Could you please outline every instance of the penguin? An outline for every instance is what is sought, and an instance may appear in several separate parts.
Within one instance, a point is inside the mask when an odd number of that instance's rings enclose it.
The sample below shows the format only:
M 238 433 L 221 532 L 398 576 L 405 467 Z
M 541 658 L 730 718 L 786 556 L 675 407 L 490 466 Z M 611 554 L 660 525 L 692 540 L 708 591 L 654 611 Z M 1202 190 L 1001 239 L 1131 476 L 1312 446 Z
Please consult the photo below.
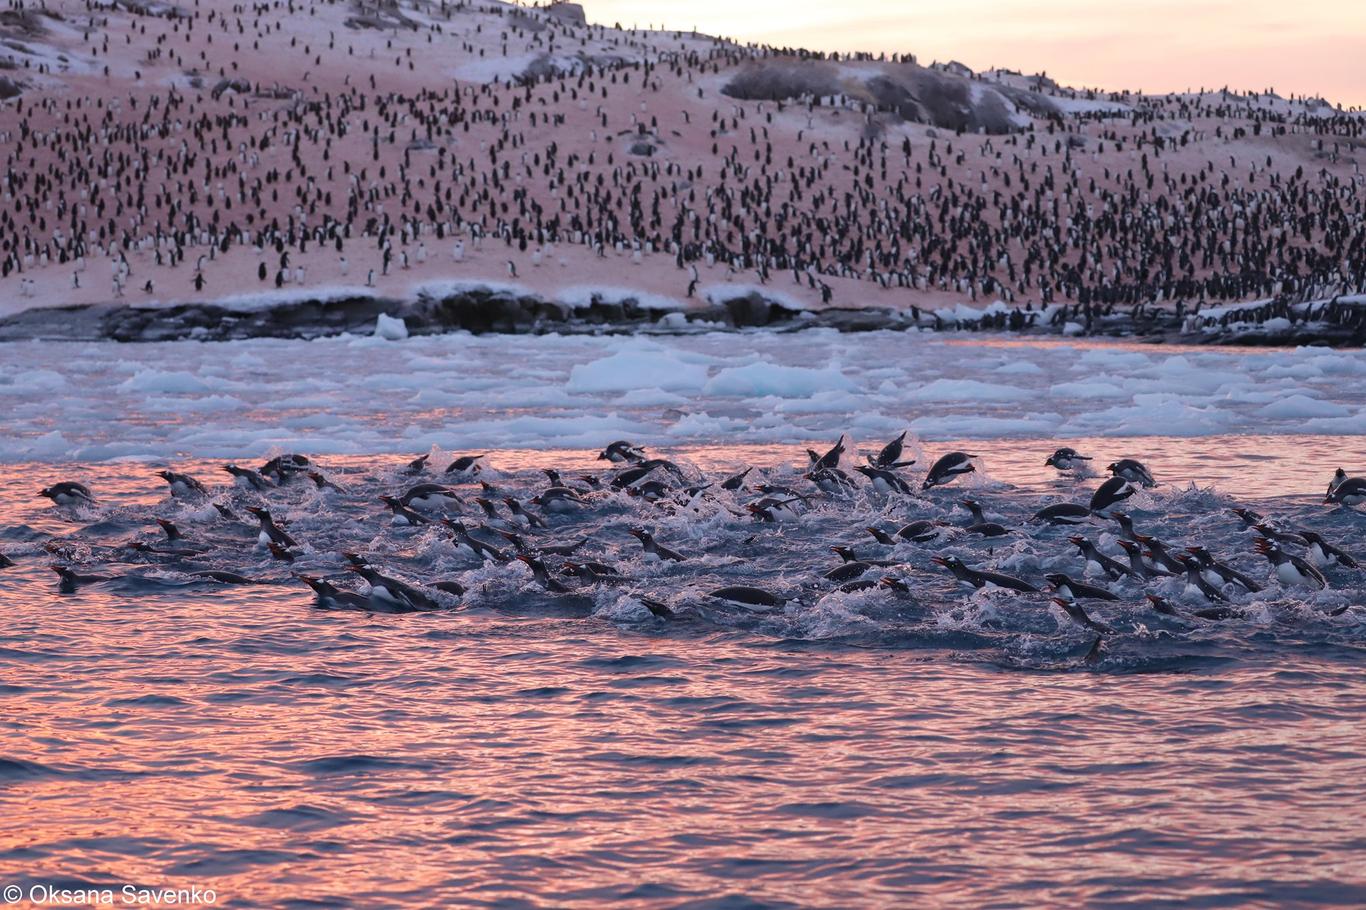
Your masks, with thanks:
M 636 528 L 630 530 L 630 534 L 640 541 L 645 554 L 645 562 L 665 561 L 682 562 L 687 558 L 657 542 L 648 530 Z
M 519 501 L 510 497 L 504 497 L 503 501 L 507 506 L 512 514 L 513 520 L 528 528 L 536 528 L 543 529 L 548 527 L 547 522 L 539 516 L 525 510 Z
M 1331 478 L 1327 488 L 1326 495 L 1331 495 L 1336 488 L 1343 482 L 1348 479 L 1348 475 L 1344 469 L 1340 467 L 1335 470 L 1333 477 Z
M 2 552 L 0 552 L 0 569 L 12 567 L 16 564 L 12 559 Z
M 975 569 L 967 566 L 954 556 L 933 556 L 931 561 L 950 570 L 961 582 L 971 585 L 975 588 L 994 587 L 1029 593 L 1038 593 L 1038 588 L 1020 579 L 999 573 Z
M 318 470 L 310 470 L 305 472 L 305 476 L 313 483 L 316 490 L 320 492 L 324 492 L 330 490 L 339 492 L 341 488 L 330 480 Z
M 799 517 L 799 513 L 792 507 L 801 500 L 795 498 L 783 500 L 770 497 L 765 497 L 757 501 L 747 504 L 745 508 L 756 520 L 767 523 L 775 523 Z
M 1366 477 L 1349 477 L 1337 484 L 1327 495 L 1324 500 L 1324 504 L 1336 504 L 1346 507 L 1353 507 L 1366 502 Z
M 472 555 L 483 563 L 490 560 L 502 564 L 509 562 L 510 558 L 504 552 L 493 546 L 472 536 L 462 522 L 449 519 L 443 519 L 443 523 L 450 529 L 454 541 L 460 550 Z
M 803 476 L 813 483 L 825 493 L 840 496 L 856 491 L 857 486 L 851 477 L 837 467 L 825 467 L 811 470 Z
M 529 546 L 521 536 L 513 531 L 494 529 L 496 533 L 508 540 L 519 553 L 530 553 L 534 555 L 554 555 L 567 557 L 572 555 L 587 543 L 587 538 L 568 544 L 542 544 L 535 547 Z
M 1088 462 L 1092 461 L 1092 457 L 1080 455 L 1076 450 L 1069 447 L 1064 447 L 1058 449 L 1045 460 L 1045 466 L 1051 466 L 1060 471 L 1070 471 L 1080 468 L 1085 467 Z
M 348 590 L 342 589 L 327 581 L 309 575 L 295 575 L 298 579 L 304 582 L 314 593 L 318 605 L 325 608 L 366 610 L 370 608 L 371 602 L 369 598 Z
M 189 572 L 190 577 L 217 582 L 224 584 L 241 585 L 250 585 L 259 584 L 260 582 L 237 573 L 214 569 Z
M 243 468 L 234 464 L 223 465 L 224 470 L 234 477 L 239 486 L 261 492 L 271 489 L 275 484 L 268 480 L 256 471 L 248 468 Z
M 1359 568 L 1359 564 L 1352 556 L 1341 549 L 1329 543 L 1319 533 L 1308 531 L 1300 531 L 1301 535 L 1308 543 L 1306 555 L 1310 562 L 1321 569 L 1337 565 L 1347 568 Z
M 941 524 L 930 520 L 918 520 L 907 523 L 896 530 L 895 537 L 918 543 L 924 543 L 937 539 L 940 535 Z
M 916 459 L 902 460 L 905 441 L 909 431 L 903 431 L 899 436 L 884 446 L 877 455 L 869 459 L 870 466 L 874 468 L 889 471 L 915 464 Z
M 463 501 L 455 491 L 445 485 L 433 483 L 424 483 L 413 486 L 403 493 L 399 500 L 405 507 L 423 509 L 440 509 L 457 508 L 463 505 Z
M 392 524 L 402 526 L 418 526 L 430 523 L 433 520 L 408 508 L 397 498 L 385 495 L 379 498 L 393 513 Z
M 414 586 L 386 575 L 369 565 L 357 565 L 353 563 L 346 568 L 362 577 L 370 586 L 370 596 L 372 601 L 376 600 L 415 611 L 441 609 L 441 604 Z
M 112 580 L 112 576 L 94 575 L 82 575 L 65 566 L 53 565 L 48 567 L 59 576 L 59 589 L 64 593 L 73 593 L 80 585 L 97 583 Z
M 947 484 L 960 475 L 975 472 L 975 466 L 969 460 L 978 456 L 959 451 L 946 454 L 935 461 L 922 484 L 922 489 L 929 489 L 936 486 Z
M 1100 552 L 1089 539 L 1081 536 L 1072 536 L 1067 539 L 1076 546 L 1086 561 L 1086 571 L 1095 574 L 1103 574 L 1115 579 L 1134 575 L 1131 570 L 1116 560 Z
M 1156 595 L 1149 594 L 1144 596 L 1154 610 L 1154 611 L 1162 615 L 1173 616 L 1181 616 L 1180 612 L 1168 601 L 1163 597 Z
M 1302 558 L 1286 553 L 1277 546 L 1275 542 L 1264 537 L 1259 537 L 1253 542 L 1257 552 L 1265 556 L 1272 565 L 1276 576 L 1283 584 L 1315 590 L 1321 590 L 1327 587 L 1327 581 L 1321 572 Z
M 1265 522 L 1265 518 L 1262 514 L 1252 510 L 1244 508 L 1235 507 L 1230 509 L 1247 527 L 1254 527 Z
M 269 459 L 259 470 L 260 474 L 282 485 L 298 474 L 305 473 L 311 468 L 311 462 L 307 457 L 299 454 L 285 454 Z
M 841 435 L 835 444 L 825 453 L 814 460 L 810 467 L 810 471 L 814 473 L 838 468 L 841 459 L 846 450 L 845 441 L 845 436 Z
M 462 456 L 456 459 L 445 469 L 445 473 L 471 478 L 478 474 L 481 468 L 478 462 L 487 456 L 482 455 Z
M 531 570 L 536 581 L 549 592 L 559 594 L 570 593 L 570 589 L 553 577 L 540 559 L 530 554 L 520 553 L 515 558 L 527 565 Z
M 565 562 L 561 568 L 561 574 L 581 579 L 590 584 L 605 583 L 617 584 L 628 580 L 616 567 L 597 562 L 590 561 L 586 562 Z
M 987 521 L 981 507 L 975 500 L 969 499 L 960 500 L 961 505 L 971 513 L 973 521 L 963 528 L 967 532 L 986 537 L 1004 536 L 1010 533 L 1009 529 L 998 523 Z
M 741 488 L 747 475 L 753 470 L 752 467 L 746 467 L 741 471 L 725 479 L 720 485 L 721 489 L 729 491 L 735 491 Z
M 1131 517 L 1125 513 L 1120 511 L 1112 510 L 1102 516 L 1119 524 L 1122 533 L 1124 538 L 1132 541 L 1137 540 L 1136 530 Z
M 1182 559 L 1169 553 L 1164 543 L 1151 535 L 1135 534 L 1135 540 L 1144 546 L 1148 557 L 1155 566 L 1172 574 L 1181 574 L 1185 572 L 1185 565 Z
M 157 471 L 157 475 L 167 482 L 170 488 L 171 495 L 176 498 L 186 498 L 207 496 L 208 492 L 201 482 L 191 476 L 168 470 Z
M 1052 603 L 1058 606 L 1077 624 L 1101 634 L 1109 634 L 1114 631 L 1111 627 L 1093 620 L 1080 605 L 1074 601 L 1060 597 L 1054 597 L 1050 599 Z M 1091 652 L 1097 651 L 1097 645 L 1093 644 Z M 1089 652 L 1087 658 L 1092 659 Z
M 49 499 L 58 506 L 71 506 L 94 505 L 94 498 L 89 488 L 79 482 L 65 481 L 44 488 L 39 491 L 38 495 Z
M 1090 502 L 1090 509 L 1094 512 L 1101 512 L 1133 495 L 1136 491 L 1129 481 L 1119 476 L 1108 478 L 1095 492 Z
M 616 463 L 627 462 L 637 463 L 645 461 L 646 457 L 644 449 L 624 440 L 619 440 L 611 443 L 597 456 L 597 460 L 604 460 Z
M 1068 503 L 1061 503 L 1048 506 L 1035 512 L 1030 521 L 1034 523 L 1043 522 L 1054 525 L 1074 525 L 1086 522 L 1092 514 L 1090 509 L 1084 506 Z
M 1107 589 L 1089 585 L 1072 579 L 1064 573 L 1054 573 L 1045 575 L 1054 590 L 1060 597 L 1070 601 L 1081 598 L 1117 601 L 1120 597 Z
M 839 545 L 833 545 L 829 547 L 830 551 L 839 556 L 843 562 L 848 563 L 860 562 L 867 565 L 885 567 L 900 564 L 891 560 L 882 560 L 864 559 L 858 556 L 851 547 Z
M 1230 583 L 1237 584 L 1249 592 L 1255 593 L 1262 590 L 1261 586 L 1245 575 L 1217 560 L 1204 547 L 1198 546 L 1186 547 L 1186 552 L 1192 556 L 1201 566 L 1201 571 L 1212 584 L 1219 585 Z
M 267 509 L 259 507 L 248 507 L 247 511 L 258 518 L 259 524 L 258 542 L 263 547 L 273 543 L 289 549 L 297 548 L 298 544 L 289 534 L 275 524 L 271 514 Z
M 888 468 L 882 468 L 871 465 L 859 465 L 854 469 L 869 479 L 874 490 L 882 494 L 893 494 L 912 495 L 913 491 L 909 484 Z
M 508 277 L 512 279 L 518 279 L 518 274 L 514 260 L 507 260 L 506 263 Z
M 1144 561 L 1142 547 L 1134 541 L 1122 539 L 1117 543 L 1128 554 L 1130 567 L 1134 576 L 1143 579 L 1151 579 L 1156 577 L 1170 575 L 1171 573 L 1157 566 Z
M 1155 481 L 1151 473 L 1146 466 L 1134 459 L 1122 459 L 1107 466 L 1107 470 L 1114 476 L 1149 488 L 1155 486 Z
M 728 604 L 756 611 L 766 611 L 782 607 L 788 601 L 784 598 L 760 588 L 749 586 L 727 586 L 707 592 L 706 596 Z
M 408 474 L 418 474 L 425 471 L 431 452 L 417 457 L 407 464 L 404 470 Z
M 532 498 L 530 502 L 548 512 L 555 512 L 559 513 L 568 512 L 587 505 L 586 501 L 573 488 L 563 487 L 551 487 Z

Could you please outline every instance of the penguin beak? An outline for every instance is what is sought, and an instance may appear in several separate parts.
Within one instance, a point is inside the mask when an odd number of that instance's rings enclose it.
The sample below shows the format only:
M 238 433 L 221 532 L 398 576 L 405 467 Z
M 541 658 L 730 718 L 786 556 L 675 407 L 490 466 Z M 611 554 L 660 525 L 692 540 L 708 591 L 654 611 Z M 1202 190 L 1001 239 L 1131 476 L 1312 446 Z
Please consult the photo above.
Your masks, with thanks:
M 947 559 L 939 556 L 935 556 L 931 557 L 931 561 L 943 567 L 948 567 L 949 563 Z
M 50 488 L 44 488 L 37 493 L 40 497 L 48 497 L 52 496 Z
M 1069 536 L 1068 540 L 1073 544 L 1080 546 L 1085 540 L 1085 538 L 1078 536 Z

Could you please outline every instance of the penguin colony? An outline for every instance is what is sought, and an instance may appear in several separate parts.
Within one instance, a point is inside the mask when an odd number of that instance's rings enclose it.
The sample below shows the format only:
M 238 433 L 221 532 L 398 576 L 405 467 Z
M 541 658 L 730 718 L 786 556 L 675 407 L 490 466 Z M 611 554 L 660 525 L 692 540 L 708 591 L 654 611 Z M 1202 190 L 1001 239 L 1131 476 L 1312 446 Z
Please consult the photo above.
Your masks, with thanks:
M 566 266 L 600 276 L 599 258 L 654 274 L 654 289 L 684 298 L 699 293 L 699 264 L 722 282 L 756 283 L 809 303 L 927 305 L 1004 301 L 988 327 L 1025 328 L 1046 319 L 1088 325 L 1118 311 L 1190 314 L 1219 302 L 1258 301 L 1212 320 L 1302 318 L 1295 301 L 1323 300 L 1308 317 L 1351 327 L 1366 324 L 1366 309 L 1349 296 L 1366 288 L 1366 195 L 1358 159 L 1366 117 L 1316 100 L 1222 91 L 1159 95 L 1078 93 L 1017 75 L 933 68 L 969 96 L 983 85 L 1029 83 L 1034 101 L 1003 133 L 988 135 L 941 113 L 930 130 L 875 99 L 776 86 L 762 99 L 734 87 L 756 65 L 874 67 L 893 73 L 922 71 L 911 57 L 834 56 L 672 33 L 589 25 L 565 3 L 542 9 L 464 2 L 310 2 L 32 5 L 11 0 L 0 21 L 6 44 L 0 88 L 0 288 L 54 305 L 70 302 L 52 289 L 98 289 L 97 302 L 210 297 L 363 279 L 369 285 L 440 259 L 446 277 L 469 277 L 461 263 L 485 247 L 492 279 Z
M 485 455 L 461 456 L 442 469 L 425 455 L 385 473 L 388 492 L 331 475 L 307 455 L 282 455 L 257 468 L 225 465 L 231 484 L 218 488 L 174 470 L 157 471 L 169 494 L 152 512 L 159 530 L 121 545 L 93 546 L 78 533 L 49 539 L 42 547 L 64 593 L 118 580 L 119 574 L 155 566 L 206 584 L 299 584 L 324 608 L 396 613 L 458 609 L 477 586 L 508 585 L 482 571 L 519 562 L 546 597 L 580 606 L 606 587 L 630 594 L 661 621 L 683 620 L 709 609 L 764 613 L 815 602 L 834 592 L 876 591 L 917 610 L 928 573 L 947 573 L 965 590 L 1000 590 L 1020 610 L 1059 609 L 1066 622 L 1095 635 L 1093 653 L 1113 630 L 1103 617 L 1108 604 L 1125 600 L 1189 622 L 1215 622 L 1245 616 L 1240 602 L 1270 585 L 1302 597 L 1335 585 L 1350 588 L 1361 583 L 1358 559 L 1321 533 L 1234 506 L 1226 522 L 1248 531 L 1246 552 L 1220 555 L 1193 541 L 1161 540 L 1126 505 L 1157 482 L 1145 465 L 1134 459 L 1117 459 L 1084 501 L 1047 502 L 1015 527 L 992 519 L 989 504 L 955 489 L 977 470 L 973 453 L 942 454 L 920 475 L 903 434 L 860 460 L 842 438 L 824 454 L 809 450 L 802 473 L 751 467 L 709 478 L 622 439 L 598 454 L 606 470 L 570 474 L 546 468 L 540 482 L 487 469 Z M 681 517 L 751 530 L 735 552 L 784 535 L 784 525 L 813 514 L 823 523 L 866 527 L 857 539 L 829 540 L 830 564 L 784 575 L 782 588 L 739 583 L 708 589 L 688 585 L 688 565 L 703 557 L 708 541 L 673 542 L 656 530 L 664 518 Z M 290 508 L 320 509 L 309 497 L 371 504 L 358 529 L 370 552 L 326 552 L 290 530 L 278 516 Z M 80 481 L 65 481 L 38 491 L 71 519 L 95 524 L 107 519 L 97 495 Z M 448 548 L 465 568 L 436 577 L 414 577 L 385 563 L 431 545 Z M 1052 556 L 1050 570 L 1028 578 L 992 567 L 993 553 L 1018 540 Z M 1338 469 L 1322 500 L 1355 522 L 1366 499 L 1366 479 Z M 1061 447 L 1043 462 L 1085 491 L 1092 457 Z M 974 560 L 943 552 L 947 546 L 975 541 Z M 748 559 L 736 557 L 734 575 L 750 570 Z M 611 536 L 603 516 L 630 533 Z M 0 553 L 0 568 L 22 561 Z M 1351 604 L 1327 610 L 1332 617 L 1346 613 Z M 251 562 L 255 571 L 222 568 Z

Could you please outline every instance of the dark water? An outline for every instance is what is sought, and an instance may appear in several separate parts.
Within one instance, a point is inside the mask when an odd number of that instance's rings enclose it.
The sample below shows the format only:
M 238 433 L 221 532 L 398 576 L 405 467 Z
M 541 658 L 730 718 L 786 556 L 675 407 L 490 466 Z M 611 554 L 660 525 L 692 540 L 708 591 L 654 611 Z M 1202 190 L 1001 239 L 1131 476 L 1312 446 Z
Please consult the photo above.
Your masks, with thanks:
M 802 516 L 771 526 L 733 515 L 752 493 L 672 510 L 616 492 L 528 537 L 538 541 L 589 538 L 583 552 L 619 568 L 628 580 L 549 595 L 521 562 L 482 565 L 455 550 L 444 531 L 392 526 L 376 495 L 408 485 L 396 459 L 320 459 L 339 490 L 318 494 L 306 480 L 260 495 L 214 486 L 214 498 L 238 511 L 264 498 L 302 544 L 292 565 L 254 546 L 254 531 L 201 504 L 170 501 L 151 464 L 13 465 L 0 474 L 0 546 L 17 564 L 0 572 L 0 695 L 6 705 L 0 766 L 0 869 L 6 882 L 213 888 L 221 906 L 753 907 L 1134 905 L 1221 906 L 1359 905 L 1366 900 L 1366 835 L 1361 834 L 1366 575 L 1334 567 L 1326 592 L 1282 588 L 1229 506 L 1249 503 L 1286 526 L 1313 528 L 1362 557 L 1363 516 L 1319 504 L 1332 466 L 1363 461 L 1352 440 L 1283 437 L 1258 442 L 1212 439 L 1105 441 L 1097 456 L 1142 452 L 1165 483 L 1128 501 L 1138 527 L 1176 545 L 1200 542 L 1265 584 L 1262 593 L 1230 594 L 1232 617 L 1207 621 L 1178 580 L 1115 584 L 1119 602 L 1087 602 L 1092 617 L 1115 629 L 1089 659 L 1095 636 L 1039 595 L 970 591 L 929 560 L 943 554 L 1040 582 L 1045 571 L 1083 572 L 1065 530 L 1024 524 L 1042 503 L 1086 500 L 1100 478 L 1058 479 L 1038 467 L 1049 445 L 980 441 L 984 475 L 916 498 L 816 497 Z M 347 549 L 411 581 L 460 580 L 465 597 L 433 593 L 444 609 L 403 615 L 319 609 L 293 572 L 323 575 L 363 591 L 342 569 Z M 923 517 L 965 525 L 964 492 L 1015 533 L 986 540 L 950 528 L 934 543 L 879 547 L 861 528 Z M 486 478 L 523 501 L 547 484 L 538 467 L 604 470 L 583 453 L 492 453 Z M 840 593 L 820 575 L 837 564 L 829 544 L 847 542 L 909 587 Z M 718 475 L 739 463 L 798 464 L 800 450 L 728 447 L 668 453 L 689 471 Z M 152 516 L 173 518 L 205 556 L 138 555 L 125 543 L 160 538 Z M 89 482 L 101 504 L 73 514 L 32 496 L 37 487 L 72 476 Z M 765 613 L 714 602 L 704 592 L 736 582 L 759 585 L 792 600 Z M 650 567 L 628 529 L 645 524 L 688 560 Z M 111 577 L 61 594 L 48 564 Z M 262 582 L 227 586 L 187 575 L 211 566 Z M 1100 521 L 1083 532 L 1112 553 L 1117 525 Z M 1141 595 L 1165 594 L 1183 615 L 1159 616 Z M 192 460 L 178 465 L 216 486 L 217 466 Z M 640 598 L 666 602 L 675 617 L 657 618 Z M 771 479 L 806 484 L 788 467 Z

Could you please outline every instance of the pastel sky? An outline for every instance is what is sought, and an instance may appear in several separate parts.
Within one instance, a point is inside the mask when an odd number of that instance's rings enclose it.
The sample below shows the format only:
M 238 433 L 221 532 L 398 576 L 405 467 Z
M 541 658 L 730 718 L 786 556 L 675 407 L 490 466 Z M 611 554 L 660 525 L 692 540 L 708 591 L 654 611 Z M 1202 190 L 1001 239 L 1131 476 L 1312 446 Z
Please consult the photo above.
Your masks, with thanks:
M 1044 71 L 1065 84 L 1106 88 L 1137 88 L 1151 92 L 1222 86 L 1324 96 L 1337 104 L 1366 106 L 1366 0 L 1029 0 L 692 0 L 582 0 L 590 21 L 699 30 L 738 39 L 827 50 L 864 50 L 915 53 L 922 62 L 956 59 L 977 70 L 999 66 L 1030 72 Z

